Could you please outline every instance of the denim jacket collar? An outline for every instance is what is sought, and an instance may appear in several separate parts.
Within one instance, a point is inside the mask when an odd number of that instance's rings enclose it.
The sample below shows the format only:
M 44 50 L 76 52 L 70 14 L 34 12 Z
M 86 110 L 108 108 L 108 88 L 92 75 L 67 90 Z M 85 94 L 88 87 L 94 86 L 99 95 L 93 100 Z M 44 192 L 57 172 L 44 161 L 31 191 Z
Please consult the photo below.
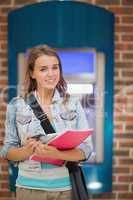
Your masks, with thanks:
M 58 102 L 61 98 L 59 91 L 56 89 L 55 90 L 52 101 L 53 104 Z

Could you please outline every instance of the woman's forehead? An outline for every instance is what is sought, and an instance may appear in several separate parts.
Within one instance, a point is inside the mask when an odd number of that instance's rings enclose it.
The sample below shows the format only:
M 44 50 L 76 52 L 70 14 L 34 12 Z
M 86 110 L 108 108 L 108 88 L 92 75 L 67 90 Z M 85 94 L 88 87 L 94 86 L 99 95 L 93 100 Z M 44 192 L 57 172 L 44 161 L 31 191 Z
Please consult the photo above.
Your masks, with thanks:
M 57 57 L 54 56 L 42 55 L 38 57 L 35 62 L 35 66 L 47 66 L 57 64 L 59 64 L 59 62 L 57 58 Z

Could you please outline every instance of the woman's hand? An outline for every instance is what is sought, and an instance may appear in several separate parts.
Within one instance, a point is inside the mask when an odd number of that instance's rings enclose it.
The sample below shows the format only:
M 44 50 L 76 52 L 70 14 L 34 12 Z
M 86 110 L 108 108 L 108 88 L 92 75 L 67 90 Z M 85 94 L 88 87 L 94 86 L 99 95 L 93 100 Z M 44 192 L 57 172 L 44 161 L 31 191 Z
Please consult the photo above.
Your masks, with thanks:
M 63 160 L 70 161 L 78 161 L 83 160 L 85 159 L 85 155 L 83 151 L 79 149 L 63 150 L 65 151 L 59 150 L 55 147 L 51 146 L 50 146 L 46 144 L 41 144 L 41 143 L 37 145 L 34 152 L 36 155 L 45 157 Z
M 26 141 L 25 146 L 24 144 L 23 149 L 27 158 L 33 154 L 34 153 L 35 149 L 40 143 L 40 141 L 36 141 L 38 140 L 32 138 L 28 138 Z
M 41 144 L 41 143 L 37 145 L 34 152 L 36 155 L 47 157 L 52 158 L 58 158 L 58 157 L 60 153 L 60 152 L 56 147 L 50 146 L 46 144 Z
M 39 146 L 40 142 L 35 140 L 36 139 L 28 138 L 25 143 L 24 146 L 18 148 L 17 146 L 17 148 L 15 147 L 10 148 L 7 154 L 7 158 L 8 160 L 19 161 L 25 160 L 29 158 L 34 152 L 34 151 L 38 144 Z

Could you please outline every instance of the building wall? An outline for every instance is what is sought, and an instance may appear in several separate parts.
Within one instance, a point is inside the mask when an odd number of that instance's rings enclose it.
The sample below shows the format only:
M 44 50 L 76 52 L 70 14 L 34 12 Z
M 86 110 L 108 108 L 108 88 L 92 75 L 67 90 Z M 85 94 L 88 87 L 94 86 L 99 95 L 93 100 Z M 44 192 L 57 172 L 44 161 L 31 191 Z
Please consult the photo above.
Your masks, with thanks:
M 113 159 L 113 189 L 112 193 L 108 193 L 97 196 L 94 196 L 89 199 L 102 200 L 126 200 L 133 199 L 133 0 L 79 0 L 82 2 L 86 2 L 100 6 L 112 11 L 115 15 L 115 60 L 114 93 L 114 124 Z M 1 0 L 0 3 L 0 148 L 2 147 L 4 134 L 4 124 L 6 107 L 7 91 L 7 83 L 8 79 L 7 72 L 8 69 L 7 64 L 7 17 L 8 12 L 12 10 L 23 6 L 29 4 L 37 2 L 41 2 L 41 0 Z M 9 191 L 8 186 L 9 186 L 8 177 L 8 163 L 0 157 L 0 200 L 15 200 L 15 195 Z

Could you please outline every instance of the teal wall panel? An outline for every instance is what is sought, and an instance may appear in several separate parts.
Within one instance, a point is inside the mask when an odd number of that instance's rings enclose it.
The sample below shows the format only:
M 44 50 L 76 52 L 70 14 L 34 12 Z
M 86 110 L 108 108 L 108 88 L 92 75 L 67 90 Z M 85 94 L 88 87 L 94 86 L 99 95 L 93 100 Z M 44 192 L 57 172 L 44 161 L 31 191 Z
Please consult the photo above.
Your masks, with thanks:
M 93 190 L 89 189 L 89 192 L 92 193 L 110 192 L 112 188 L 112 147 L 113 125 L 113 77 L 114 69 L 113 71 L 114 63 L 114 17 L 112 13 L 100 7 L 85 3 L 78 2 L 74 1 L 49 1 L 47 2 L 37 3 L 20 8 L 9 13 L 8 18 L 8 47 L 9 79 L 9 100 L 16 95 L 17 75 L 17 54 L 20 52 L 24 52 L 26 49 L 35 45 L 45 43 L 53 47 L 60 48 L 95 48 L 96 50 L 105 54 L 106 61 L 105 72 L 105 111 L 106 115 L 104 125 L 104 162 L 100 164 L 93 164 L 85 165 L 84 168 L 87 183 L 97 180 L 103 183 L 103 187 L 99 190 Z M 12 186 L 11 189 L 15 191 L 15 187 Z

